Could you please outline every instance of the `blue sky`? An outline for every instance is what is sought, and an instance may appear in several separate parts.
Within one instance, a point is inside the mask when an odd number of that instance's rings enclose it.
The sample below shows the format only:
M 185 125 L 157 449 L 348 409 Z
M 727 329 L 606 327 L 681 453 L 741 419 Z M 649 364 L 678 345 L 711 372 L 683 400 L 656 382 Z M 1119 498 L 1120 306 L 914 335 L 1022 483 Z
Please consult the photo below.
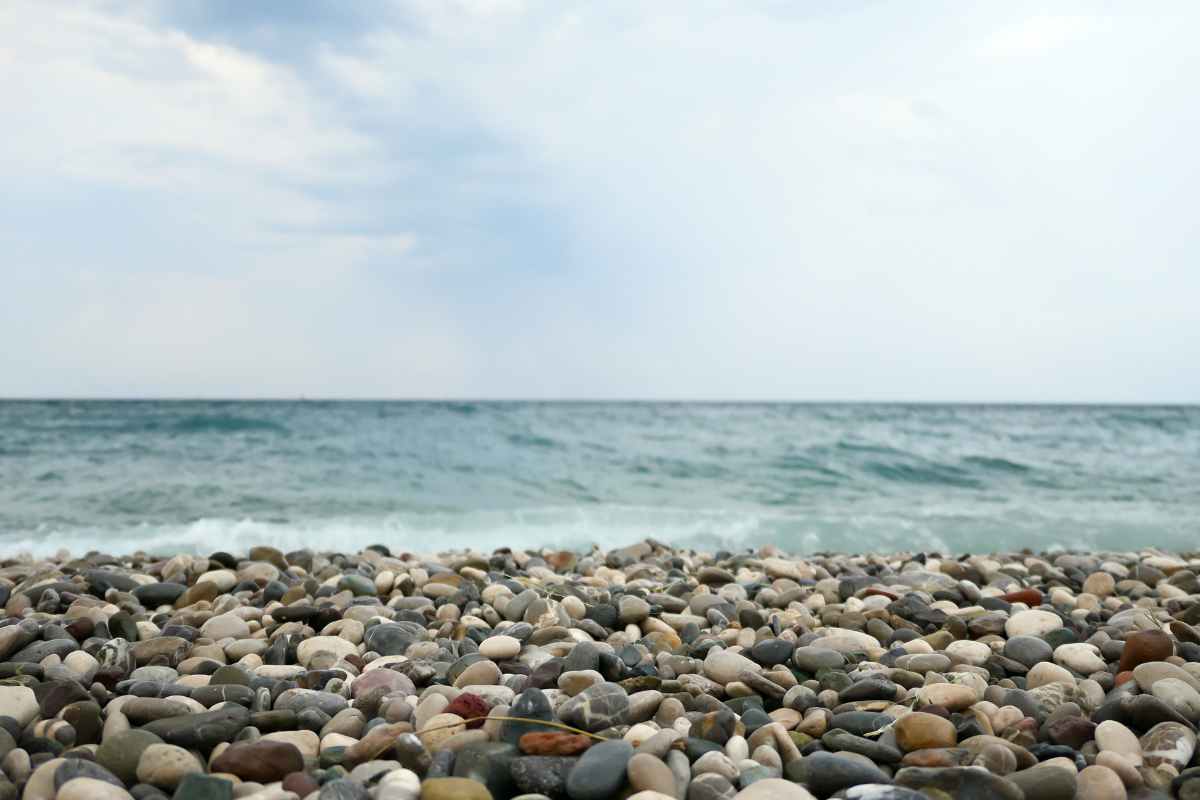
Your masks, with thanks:
M 1197 401 L 1200 397 L 1200 252 L 1195 215 L 1200 164 L 1200 53 L 1191 43 L 1200 15 L 1196 4 L 1021 3 L 547 2 L 508 0 L 389 2 L 5 2 L 0 9 L 0 99 L 7 111 L 0 202 L 0 396 L 638 397 L 1012 401 Z

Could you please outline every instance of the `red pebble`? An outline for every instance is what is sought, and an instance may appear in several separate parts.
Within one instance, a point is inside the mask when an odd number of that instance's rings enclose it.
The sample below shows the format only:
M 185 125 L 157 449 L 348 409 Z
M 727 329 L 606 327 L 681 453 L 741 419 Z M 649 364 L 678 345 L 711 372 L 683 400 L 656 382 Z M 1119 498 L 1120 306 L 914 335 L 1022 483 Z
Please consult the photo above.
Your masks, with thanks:
M 898 594 L 876 587 L 869 587 L 862 592 L 864 597 L 876 595 L 885 597 L 892 600 L 898 599 Z
M 1042 604 L 1043 600 L 1043 594 L 1037 589 L 1027 588 L 1002 595 L 1000 599 L 1008 603 L 1022 602 L 1032 607 Z
M 1143 663 L 1158 661 L 1164 661 L 1174 653 L 1174 643 L 1171 636 L 1157 628 L 1139 631 L 1128 635 L 1125 640 L 1125 644 L 1120 657 L 1118 668 L 1120 672 L 1128 671 Z
M 531 732 L 521 736 L 518 745 L 522 752 L 531 755 L 574 756 L 591 747 L 592 741 L 589 737 L 576 734 L 552 732 Z
M 455 714 L 465 719 L 479 718 L 486 717 L 490 710 L 490 706 L 484 698 L 476 694 L 468 693 L 461 693 L 445 707 L 444 713 Z M 481 728 L 484 723 L 485 719 L 477 719 L 467 723 L 466 728 L 471 729 Z

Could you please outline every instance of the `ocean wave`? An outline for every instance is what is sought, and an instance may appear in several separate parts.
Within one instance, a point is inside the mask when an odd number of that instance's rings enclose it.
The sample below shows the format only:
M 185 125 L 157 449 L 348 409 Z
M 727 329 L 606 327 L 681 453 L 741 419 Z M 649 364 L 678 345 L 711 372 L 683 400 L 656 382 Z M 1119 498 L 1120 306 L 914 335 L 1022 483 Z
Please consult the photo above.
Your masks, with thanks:
M 984 487 L 984 483 L 965 470 L 953 465 L 934 462 L 916 463 L 894 463 L 870 461 L 863 465 L 863 469 L 873 475 L 894 482 L 927 485 L 939 485 L 965 489 L 979 489 Z
M 547 436 L 521 432 L 508 434 L 505 438 L 508 443 L 520 447 L 539 449 L 560 449 L 564 445 L 555 439 Z
M 266 419 L 224 414 L 199 414 L 187 416 L 171 423 L 166 429 L 173 433 L 186 434 L 262 432 L 281 434 L 289 434 L 289 429 L 282 424 Z
M 1195 519 L 1168 524 L 1129 513 L 1120 519 L 1079 517 L 1068 509 L 1057 515 L 1042 511 L 1004 508 L 985 518 L 961 505 L 927 506 L 902 516 L 889 507 L 845 509 L 838 515 L 788 510 L 685 509 L 595 504 L 462 512 L 430 512 L 291 520 L 247 517 L 204 518 L 186 523 L 140 524 L 112 527 L 46 525 L 35 530 L 0 532 L 0 552 L 9 557 L 23 552 L 46 556 L 64 547 L 76 555 L 99 547 L 115 555 L 141 551 L 154 555 L 181 553 L 206 554 L 219 550 L 241 552 L 253 544 L 268 544 L 286 551 L 303 548 L 344 553 L 382 542 L 395 551 L 423 552 L 472 549 L 485 553 L 500 547 L 533 548 L 548 547 L 585 551 L 596 545 L 608 551 L 651 537 L 686 549 L 743 552 L 771 543 L 791 553 L 846 552 L 987 552 L 1028 547 L 1037 550 L 1127 550 L 1137 541 L 1171 550 L 1193 549 Z
M 1003 473 L 1026 473 L 1031 471 L 1033 467 L 1004 458 L 992 456 L 967 456 L 962 459 L 963 463 L 976 467 Z

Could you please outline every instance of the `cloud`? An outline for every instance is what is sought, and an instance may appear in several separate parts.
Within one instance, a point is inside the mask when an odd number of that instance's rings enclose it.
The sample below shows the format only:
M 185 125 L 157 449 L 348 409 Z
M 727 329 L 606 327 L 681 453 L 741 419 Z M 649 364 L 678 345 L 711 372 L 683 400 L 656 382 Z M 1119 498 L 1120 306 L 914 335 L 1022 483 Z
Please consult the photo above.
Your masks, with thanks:
M 98 392 L 253 394 L 980 399 L 1189 399 L 1200 387 L 1185 365 L 1200 355 L 1190 329 L 1190 181 L 1200 163 L 1189 143 L 1200 128 L 1187 77 L 1199 65 L 1180 21 L 1129 9 L 1101 17 L 1082 4 L 1047 17 L 1034 5 L 945 4 L 917 12 L 882 3 L 841 4 L 829 13 L 804 13 L 785 5 L 393 2 L 355 8 L 313 0 L 285 18 L 254 3 L 93 4 L 54 14 L 25 1 L 6 6 L 0 103 L 27 110 L 0 165 L 19 194 L 0 201 L 0 241 L 23 276 L 11 283 L 30 311 L 0 327 L 17 352 L 36 351 L 39 368 L 12 354 L 0 362 L 14 393 L 53 393 Z M 24 326 L 39 320 L 66 335 L 32 340 Z M 178 353 L 189 353 L 194 369 L 167 369 Z M 165 332 L 180 317 L 192 327 Z
M 1110 20 L 1091 16 L 1056 16 L 1039 14 L 998 30 L 986 37 L 980 49 L 985 57 L 1002 59 L 1027 57 L 1058 49 L 1111 30 Z

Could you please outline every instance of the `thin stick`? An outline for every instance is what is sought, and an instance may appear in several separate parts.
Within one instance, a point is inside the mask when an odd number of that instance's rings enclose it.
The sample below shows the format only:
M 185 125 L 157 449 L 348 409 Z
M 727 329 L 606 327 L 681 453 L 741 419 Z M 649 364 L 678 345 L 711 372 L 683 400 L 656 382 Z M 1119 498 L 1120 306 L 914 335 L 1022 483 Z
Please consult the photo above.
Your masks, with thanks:
M 468 718 L 462 721 L 429 726 L 415 732 L 415 735 L 419 736 L 427 732 L 465 725 L 470 722 L 493 720 L 521 722 L 528 723 L 534 725 L 555 727 L 578 734 L 587 736 L 600 741 L 609 741 L 605 737 L 555 721 L 547 721 L 499 715 L 492 715 Z

